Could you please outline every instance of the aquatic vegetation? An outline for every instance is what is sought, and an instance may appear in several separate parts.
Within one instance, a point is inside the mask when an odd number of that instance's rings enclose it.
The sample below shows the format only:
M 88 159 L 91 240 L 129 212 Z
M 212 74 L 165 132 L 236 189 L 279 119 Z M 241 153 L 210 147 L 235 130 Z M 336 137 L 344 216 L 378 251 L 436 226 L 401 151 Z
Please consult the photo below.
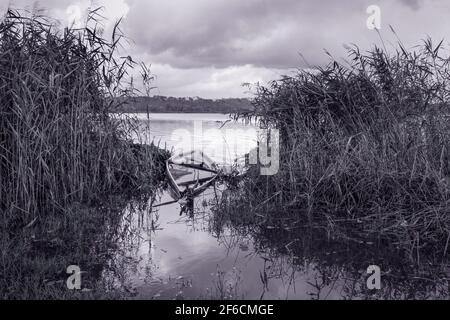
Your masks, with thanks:
M 111 40 L 104 39 L 100 30 L 99 9 L 91 10 L 85 27 L 81 29 L 69 28 L 61 29 L 56 22 L 35 12 L 9 10 L 0 24 L 0 216 L 1 254 L 0 296 L 8 298 L 22 298 L 54 296 L 60 291 L 46 292 L 43 282 L 47 277 L 63 272 L 69 264 L 89 259 L 90 249 L 95 247 L 97 236 L 105 230 L 109 212 L 99 210 L 91 218 L 81 213 L 92 205 L 98 205 L 115 193 L 149 197 L 164 173 L 163 168 L 167 153 L 154 146 L 145 146 L 132 143 L 132 136 L 137 126 L 133 121 L 124 117 L 111 117 L 110 112 L 117 107 L 120 99 L 134 94 L 132 83 L 127 82 L 129 69 L 140 66 L 129 57 L 118 58 L 116 51 L 122 37 L 119 24 L 115 25 Z M 144 66 L 142 73 L 144 82 L 152 79 Z
M 85 29 L 68 29 L 60 30 L 47 19 L 36 14 L 28 15 L 10 10 L 0 26 L 0 67 L 2 71 L 0 95 L 0 145 L 1 149 L 0 168 L 0 207 L 18 226 L 29 222 L 42 212 L 57 212 L 73 201 L 93 201 L 102 193 L 137 187 L 150 176 L 141 176 L 151 171 L 151 156 L 155 150 L 134 147 L 131 142 L 132 123 L 123 118 L 118 119 L 109 116 L 110 110 L 116 106 L 113 98 L 131 94 L 129 87 L 122 83 L 128 68 L 135 66 L 132 59 L 117 60 L 114 52 L 122 35 L 117 31 L 109 42 L 101 38 L 95 26 L 97 10 L 90 13 L 91 28 L 89 22 Z M 137 151 L 144 151 L 149 161 L 140 161 L 140 165 L 147 165 L 149 168 L 135 168 Z
M 434 47 L 430 39 L 422 46 L 408 53 L 400 43 L 398 54 L 392 55 L 383 50 L 376 48 L 366 54 L 359 52 L 358 48 L 349 49 L 350 64 L 344 65 L 333 60 L 327 67 L 318 69 L 314 72 L 300 71 L 297 75 L 273 82 L 270 87 L 259 87 L 254 101 L 255 111 L 243 117 L 259 117 L 264 125 L 279 128 L 281 137 L 279 173 L 271 177 L 258 176 L 257 170 L 246 183 L 245 193 L 255 207 L 273 195 L 272 200 L 258 208 L 259 213 L 273 217 L 290 217 L 303 224 L 321 221 L 330 229 L 337 229 L 340 224 L 353 224 L 354 234 L 387 237 L 412 251 L 439 244 L 439 254 L 444 257 L 447 253 L 450 225 L 449 205 L 450 195 L 449 77 L 450 67 L 448 57 L 441 44 Z
M 418 270 L 425 265 L 444 266 L 443 280 L 448 269 L 450 230 L 450 143 L 449 66 L 448 51 L 441 42 L 435 46 L 429 38 L 423 44 L 408 52 L 400 42 L 396 52 L 391 53 L 384 49 L 375 48 L 364 54 L 357 47 L 349 48 L 349 61 L 341 64 L 332 58 L 328 66 L 311 71 L 300 70 L 296 75 L 272 82 L 268 87 L 258 86 L 254 102 L 254 111 L 237 116 L 249 119 L 258 118 L 262 127 L 277 128 L 280 133 L 280 170 L 273 176 L 260 175 L 258 167 L 251 168 L 237 190 L 226 194 L 215 208 L 216 218 L 215 231 L 220 232 L 222 226 L 230 223 L 244 233 L 250 233 L 258 237 L 270 230 L 284 230 L 290 233 L 289 240 L 280 247 L 302 238 L 297 233 L 307 227 L 323 233 L 329 240 L 377 244 L 389 251 L 397 251 Z

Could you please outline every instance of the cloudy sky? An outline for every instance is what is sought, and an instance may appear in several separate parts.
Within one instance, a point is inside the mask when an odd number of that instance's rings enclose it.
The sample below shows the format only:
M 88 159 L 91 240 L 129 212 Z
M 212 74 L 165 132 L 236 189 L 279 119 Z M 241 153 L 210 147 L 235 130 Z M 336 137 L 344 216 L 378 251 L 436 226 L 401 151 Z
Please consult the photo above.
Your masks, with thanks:
M 419 44 L 420 40 L 430 36 L 437 42 L 444 38 L 450 42 L 450 0 L 330 0 L 326 1 L 310 0 L 93 0 L 39 0 L 39 6 L 47 9 L 49 14 L 66 24 L 83 16 L 88 7 L 104 6 L 103 15 L 109 19 L 107 30 L 117 18 L 123 17 L 122 30 L 133 42 L 127 50 L 136 59 L 151 64 L 151 69 L 157 78 L 155 84 L 158 88 L 154 94 L 177 96 L 198 96 L 210 98 L 249 96 L 242 83 L 264 83 L 290 73 L 296 68 L 306 68 L 325 63 L 327 59 L 324 48 L 337 59 L 345 57 L 344 44 L 354 43 L 365 49 L 380 42 L 378 34 L 367 27 L 367 20 L 372 13 L 367 13 L 368 6 L 375 5 L 380 8 L 381 34 L 388 47 L 393 46 L 396 41 L 389 28 L 391 24 L 407 47 Z M 0 9 L 10 5 L 17 8 L 34 5 L 32 0 L 0 0 Z

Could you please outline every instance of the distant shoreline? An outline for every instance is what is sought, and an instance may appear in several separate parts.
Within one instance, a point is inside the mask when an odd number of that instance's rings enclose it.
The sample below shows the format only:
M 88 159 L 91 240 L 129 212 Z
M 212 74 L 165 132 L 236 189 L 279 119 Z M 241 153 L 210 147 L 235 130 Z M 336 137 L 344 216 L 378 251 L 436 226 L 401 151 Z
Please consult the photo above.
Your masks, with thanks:
M 182 98 L 158 96 L 152 97 L 137 97 L 129 98 L 125 101 L 118 101 L 122 104 L 113 112 L 128 113 L 210 113 L 233 114 L 231 113 L 247 112 L 253 110 L 252 104 L 251 100 L 244 98 L 228 98 L 213 100 L 212 99 L 194 98 L 190 97 L 186 98 Z
M 168 111 L 160 110 L 154 111 L 150 110 L 148 113 L 153 114 L 184 114 L 217 114 L 228 115 L 236 112 L 222 112 L 216 111 L 218 112 L 206 111 Z M 112 113 L 119 113 L 138 114 L 147 114 L 147 112 L 148 111 L 130 111 L 122 110 L 120 111 L 115 111 Z

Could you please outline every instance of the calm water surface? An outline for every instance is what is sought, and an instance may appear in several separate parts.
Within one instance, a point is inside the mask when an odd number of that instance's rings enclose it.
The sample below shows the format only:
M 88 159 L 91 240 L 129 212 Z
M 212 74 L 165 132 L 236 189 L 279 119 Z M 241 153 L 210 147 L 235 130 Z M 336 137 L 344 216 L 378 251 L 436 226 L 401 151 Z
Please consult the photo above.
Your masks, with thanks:
M 189 151 L 195 149 L 199 149 L 203 151 L 219 164 L 225 165 L 231 163 L 237 158 L 239 158 L 256 146 L 256 126 L 249 124 L 245 125 L 243 121 L 235 122 L 228 115 L 220 114 L 200 114 L 190 113 L 184 114 L 162 113 L 160 114 L 150 114 L 148 119 L 147 114 L 138 114 L 133 116 L 139 119 L 142 131 L 137 141 L 144 143 L 152 142 L 157 145 L 173 151 Z
M 379 251 L 371 244 L 333 242 L 315 232 L 296 230 L 294 238 L 291 232 L 268 230 L 258 231 L 258 237 L 254 236 L 255 232 L 236 230 L 230 225 L 226 225 L 218 230 L 211 212 L 211 203 L 223 193 L 219 187 L 209 189 L 195 200 L 195 213 L 191 218 L 180 214 L 181 206 L 177 203 L 155 208 L 130 203 L 124 213 L 121 228 L 123 235 L 103 276 L 112 288 L 122 290 L 140 299 L 240 299 L 322 299 L 369 298 L 376 293 L 366 290 L 366 265 L 379 264 L 390 269 L 387 273 L 387 287 L 382 289 L 384 298 L 414 298 L 418 287 L 422 288 L 423 297 L 448 297 L 448 281 L 438 285 L 430 279 L 409 279 L 405 267 L 404 278 L 398 276 L 388 277 L 392 266 L 402 264 L 395 252 Z M 191 138 L 183 142 L 189 148 L 201 148 L 223 166 L 241 157 L 256 145 L 254 126 L 241 123 L 226 122 L 229 116 L 217 114 L 151 114 L 149 122 L 146 115 L 137 115 L 141 122 L 146 142 L 152 141 L 173 149 L 180 145 L 180 138 Z M 162 189 L 153 203 L 153 206 L 173 199 Z M 280 245 L 286 242 L 286 237 L 293 240 L 287 245 Z

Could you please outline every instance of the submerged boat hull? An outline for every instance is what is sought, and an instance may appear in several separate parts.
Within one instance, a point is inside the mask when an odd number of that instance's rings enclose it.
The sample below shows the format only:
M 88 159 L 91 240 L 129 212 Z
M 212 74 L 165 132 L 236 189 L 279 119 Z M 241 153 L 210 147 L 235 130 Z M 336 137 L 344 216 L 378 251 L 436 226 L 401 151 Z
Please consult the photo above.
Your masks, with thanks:
M 177 200 L 187 196 L 192 197 L 196 196 L 203 192 L 214 183 L 218 176 L 218 169 L 214 162 L 200 151 L 192 151 L 187 153 L 183 153 L 175 155 L 166 161 L 166 168 L 170 189 L 170 193 L 173 198 Z

